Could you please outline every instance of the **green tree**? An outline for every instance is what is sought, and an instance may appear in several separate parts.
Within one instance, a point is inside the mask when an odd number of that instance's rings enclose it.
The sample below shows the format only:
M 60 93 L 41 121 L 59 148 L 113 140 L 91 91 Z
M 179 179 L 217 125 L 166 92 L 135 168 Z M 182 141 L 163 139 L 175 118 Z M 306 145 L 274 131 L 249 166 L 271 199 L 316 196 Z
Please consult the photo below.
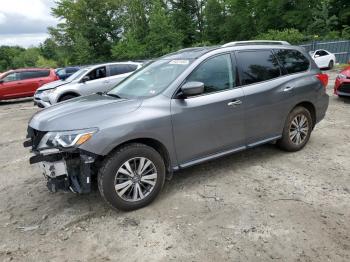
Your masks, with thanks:
M 329 10 L 329 1 L 324 1 L 314 9 L 313 14 L 313 21 L 307 28 L 307 32 L 310 34 L 318 36 L 325 36 L 335 29 L 335 28 L 338 24 L 338 19 L 336 15 L 330 15 Z
M 199 26 L 198 22 L 200 18 L 198 16 L 199 12 L 198 8 L 200 7 L 197 0 L 170 0 L 171 11 L 172 19 L 175 26 L 176 24 L 176 28 L 183 36 L 183 46 L 187 47 L 192 45 L 194 43 L 201 40 L 200 38 L 201 32 L 199 32 Z
M 155 57 L 163 55 L 167 53 L 175 50 L 181 48 L 182 43 L 184 36 L 179 32 L 177 30 L 170 19 L 167 15 L 166 10 L 160 1 L 155 1 L 150 13 L 149 24 L 149 32 L 145 39 L 146 49 L 146 55 L 149 57 Z
M 12 64 L 13 68 L 33 67 L 37 66 L 36 65 L 36 63 L 40 55 L 40 51 L 39 48 L 29 48 L 22 52 L 17 56 L 13 58 L 13 60 Z
M 111 49 L 114 44 L 119 41 L 123 23 L 123 8 L 122 1 L 116 0 L 61 0 L 57 2 L 57 7 L 53 8 L 52 12 L 54 16 L 64 21 L 59 23 L 56 28 L 50 28 L 50 33 L 54 41 L 68 49 L 72 50 L 70 59 L 76 63 L 86 63 L 110 60 L 111 56 Z
M 302 34 L 299 30 L 295 29 L 291 28 L 293 29 L 275 30 L 268 30 L 268 32 L 260 34 L 256 37 L 256 39 L 267 40 L 279 40 L 286 41 L 292 44 L 299 44 L 305 41 L 306 40 L 304 34 Z
M 46 58 L 41 55 L 39 55 L 37 60 L 36 63 L 36 67 L 43 68 L 57 68 L 57 62 L 53 60 L 49 59 Z
M 211 43 L 216 44 L 221 42 L 222 40 L 223 25 L 225 25 L 225 21 L 224 6 L 223 2 L 218 0 L 208 0 L 204 13 L 206 26 L 204 30 L 205 30 L 205 39 Z

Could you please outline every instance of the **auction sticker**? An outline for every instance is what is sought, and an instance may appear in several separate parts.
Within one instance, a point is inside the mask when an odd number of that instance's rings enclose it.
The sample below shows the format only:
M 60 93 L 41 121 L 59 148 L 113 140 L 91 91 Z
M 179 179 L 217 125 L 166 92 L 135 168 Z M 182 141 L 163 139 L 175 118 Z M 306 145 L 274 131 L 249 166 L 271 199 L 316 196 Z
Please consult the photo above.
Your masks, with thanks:
M 169 64 L 180 65 L 188 65 L 189 64 L 189 60 L 173 60 L 169 62 Z

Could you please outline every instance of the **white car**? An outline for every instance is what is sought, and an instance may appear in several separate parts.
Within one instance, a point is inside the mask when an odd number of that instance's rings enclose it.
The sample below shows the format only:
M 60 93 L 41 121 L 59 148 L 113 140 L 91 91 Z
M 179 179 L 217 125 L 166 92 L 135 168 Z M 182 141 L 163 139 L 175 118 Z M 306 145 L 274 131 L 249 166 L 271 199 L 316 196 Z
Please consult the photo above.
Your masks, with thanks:
M 46 84 L 39 88 L 34 95 L 34 103 L 40 107 L 45 108 L 57 103 L 80 96 L 89 95 L 98 92 L 107 92 L 124 79 L 138 69 L 142 67 L 142 63 L 130 62 L 120 62 L 114 63 L 101 64 L 85 67 L 81 69 L 69 77 L 65 81 L 60 80 Z
M 319 68 L 325 68 L 332 69 L 334 66 L 336 62 L 336 59 L 335 55 L 328 51 L 323 49 L 321 49 L 314 51 L 310 51 L 309 53 L 312 58 L 315 62 Z

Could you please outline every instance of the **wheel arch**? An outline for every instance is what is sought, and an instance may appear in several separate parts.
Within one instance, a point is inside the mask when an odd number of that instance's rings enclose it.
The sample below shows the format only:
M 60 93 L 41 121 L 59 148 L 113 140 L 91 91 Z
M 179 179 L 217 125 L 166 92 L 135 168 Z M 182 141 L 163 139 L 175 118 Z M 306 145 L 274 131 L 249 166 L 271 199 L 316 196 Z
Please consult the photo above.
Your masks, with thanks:
M 58 97 L 57 102 L 61 102 L 61 100 L 64 96 L 68 95 L 72 95 L 76 97 L 79 97 L 80 95 L 79 93 L 72 91 L 68 91 L 63 93 Z
M 301 102 L 294 106 L 290 111 L 291 113 L 295 108 L 300 106 L 305 108 L 310 112 L 312 119 L 312 127 L 314 128 L 316 124 L 316 109 L 313 103 L 309 101 L 305 101 Z
M 125 141 L 119 144 L 110 151 L 107 155 L 109 155 L 119 149 L 119 148 L 124 146 L 128 144 L 136 143 L 140 143 L 148 146 L 154 149 L 161 155 L 164 160 L 165 165 L 167 173 L 167 178 L 170 179 L 173 171 L 172 166 L 170 155 L 165 145 L 159 141 L 153 138 L 149 138 L 143 137 L 145 138 L 137 138 Z

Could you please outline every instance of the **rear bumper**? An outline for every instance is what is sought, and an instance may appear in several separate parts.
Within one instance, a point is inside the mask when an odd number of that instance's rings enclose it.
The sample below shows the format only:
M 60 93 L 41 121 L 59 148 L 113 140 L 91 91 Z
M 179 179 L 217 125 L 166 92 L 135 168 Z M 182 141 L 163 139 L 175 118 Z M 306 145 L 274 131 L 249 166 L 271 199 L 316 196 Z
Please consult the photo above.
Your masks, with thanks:
M 320 122 L 325 116 L 329 105 L 329 98 L 328 94 L 324 93 L 319 98 L 317 102 L 316 109 L 316 124 Z

